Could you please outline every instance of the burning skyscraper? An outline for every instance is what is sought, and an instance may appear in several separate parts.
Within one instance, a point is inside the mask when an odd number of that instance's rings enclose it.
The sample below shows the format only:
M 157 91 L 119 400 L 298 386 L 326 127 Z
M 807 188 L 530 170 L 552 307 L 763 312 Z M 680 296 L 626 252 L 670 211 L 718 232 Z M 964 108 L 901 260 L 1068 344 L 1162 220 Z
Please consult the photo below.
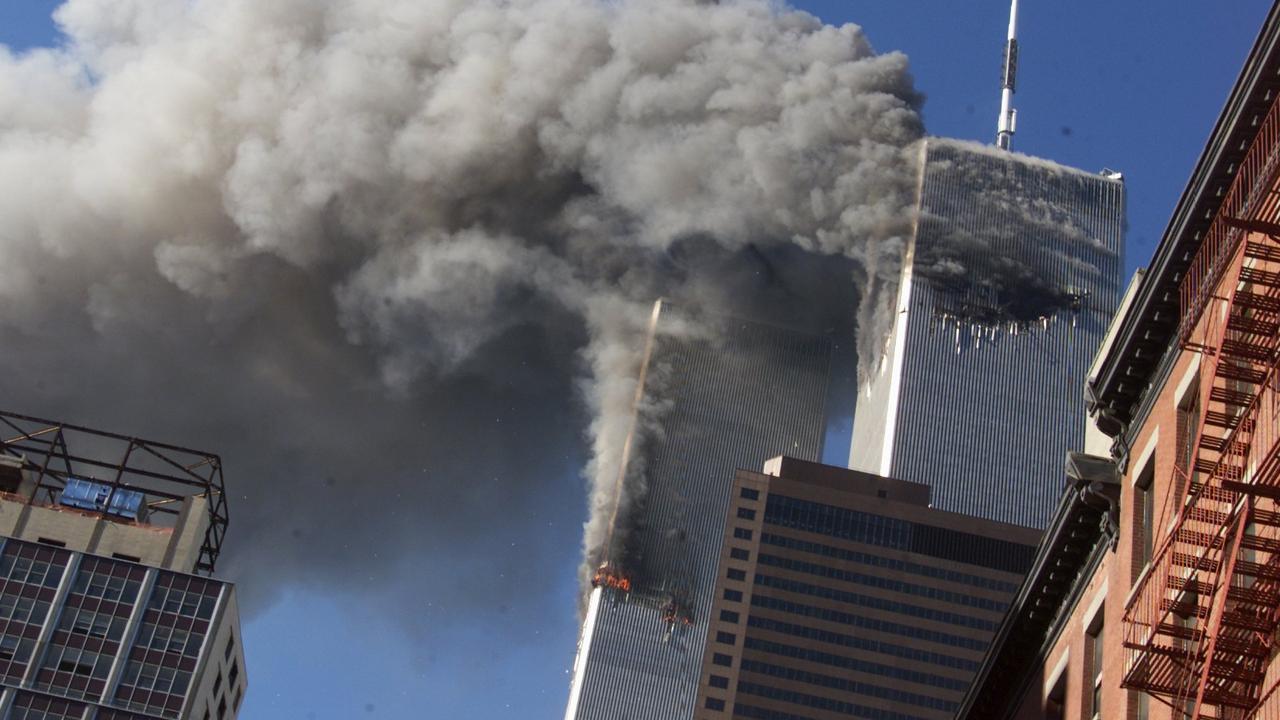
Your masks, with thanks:
M 692 318 L 659 301 L 652 316 L 624 477 L 612 530 L 588 604 L 572 681 L 566 719 L 691 717 L 695 705 L 723 531 L 735 467 L 755 466 L 780 453 L 815 460 L 821 455 L 832 343 L 826 338 L 770 325 L 725 318 Z
M 1084 384 L 1088 368 L 1119 302 L 1123 267 L 1124 185 L 1119 172 L 1090 173 L 1010 151 L 1016 129 L 1015 91 L 1019 49 L 1017 38 L 1018 1 L 1011 0 L 995 147 L 938 138 L 921 142 L 915 224 L 899 279 L 893 326 L 874 375 L 865 379 L 856 409 L 849 467 L 930 485 L 937 508 L 1040 529 L 1048 523 L 1062 484 L 1064 454 L 1083 448 Z
M 1061 487 L 1064 453 L 1083 446 L 1084 378 L 1118 303 L 1123 260 L 1124 184 L 1118 173 L 1090 173 L 986 146 L 945 139 L 930 139 L 922 142 L 916 225 L 901 275 L 893 328 L 876 374 L 861 388 L 855 415 L 850 467 L 932 486 L 938 508 L 1026 526 L 1044 527 Z

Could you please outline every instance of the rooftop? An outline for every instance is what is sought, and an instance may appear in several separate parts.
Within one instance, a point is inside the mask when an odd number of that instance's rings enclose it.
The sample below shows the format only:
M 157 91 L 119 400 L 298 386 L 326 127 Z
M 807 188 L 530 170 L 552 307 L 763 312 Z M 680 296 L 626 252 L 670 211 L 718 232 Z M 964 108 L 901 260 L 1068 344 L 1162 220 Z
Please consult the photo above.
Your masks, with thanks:
M 221 461 L 215 454 L 0 410 L 0 498 L 90 516 L 125 525 L 158 530 L 172 529 L 177 524 L 186 498 L 204 498 L 208 521 L 195 570 L 211 574 L 218 558 L 228 522 Z

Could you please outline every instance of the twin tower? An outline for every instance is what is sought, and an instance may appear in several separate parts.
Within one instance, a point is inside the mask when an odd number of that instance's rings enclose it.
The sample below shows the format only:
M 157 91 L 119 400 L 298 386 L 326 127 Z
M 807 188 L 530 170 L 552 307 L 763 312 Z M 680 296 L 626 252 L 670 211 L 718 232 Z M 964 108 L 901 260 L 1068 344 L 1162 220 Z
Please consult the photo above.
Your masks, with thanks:
M 642 393 L 665 404 L 662 438 L 645 446 L 645 498 L 634 506 L 623 569 L 629 576 L 629 593 L 602 586 L 592 590 L 574 668 L 566 720 L 673 720 L 726 717 L 945 717 L 983 646 L 1018 576 L 1011 567 L 952 572 L 953 561 L 934 566 L 942 544 L 919 540 L 942 537 L 991 544 L 973 533 L 1021 538 L 1029 544 L 1047 523 L 1064 486 L 1063 457 L 1084 444 L 1084 380 L 1120 298 L 1123 265 L 1124 185 L 1117 173 L 1095 174 L 973 143 L 931 138 L 920 144 L 914 224 L 894 302 L 894 323 L 869 378 L 858 390 L 847 476 L 825 476 L 821 484 L 845 500 L 822 503 L 778 496 L 757 511 L 745 502 L 740 469 L 757 472 L 770 457 L 820 460 L 829 416 L 849 415 L 849 407 L 828 407 L 833 352 L 831 339 L 740 320 L 716 320 L 715 332 L 694 339 L 665 333 L 677 309 L 659 304 L 653 316 L 650 362 L 666 367 L 662 383 L 647 383 Z M 918 508 L 892 511 L 892 494 L 910 495 Z M 754 693 L 752 703 L 732 703 L 735 691 Z M 762 528 L 775 547 L 760 550 Z M 976 610 L 968 614 L 947 609 L 955 603 Z
M 807 575 L 728 569 L 745 588 L 770 584 L 739 612 L 723 604 L 743 597 L 721 578 L 732 557 L 752 562 L 754 509 L 737 505 L 735 470 L 758 470 L 774 455 L 818 461 L 830 416 L 850 415 L 850 407 L 828 407 L 833 343 L 827 338 L 743 320 L 718 319 L 704 338 L 675 337 L 666 330 L 680 310 L 661 304 L 654 308 L 650 362 L 668 369 L 642 392 L 667 406 L 661 438 L 645 447 L 646 497 L 634 507 L 623 565 L 630 592 L 598 586 L 590 596 L 565 719 L 671 720 L 733 715 L 732 707 L 707 693 L 706 683 L 769 691 L 763 716 L 836 717 L 850 709 L 907 708 L 906 716 L 945 717 L 955 692 L 912 692 L 922 676 L 963 687 L 967 679 L 902 670 L 901 635 L 926 616 L 993 630 L 1004 593 L 985 600 L 945 589 L 950 576 L 924 590 L 909 574 L 927 564 L 892 550 L 902 537 L 844 536 L 855 543 L 821 541 L 820 531 L 848 511 L 863 519 L 879 500 L 846 500 L 844 509 L 819 503 L 811 521 L 766 541 L 826 554 L 826 564 L 759 556 Z M 1064 485 L 1064 456 L 1084 446 L 1084 380 L 1120 298 L 1124 227 L 1124 183 L 1116 173 L 1090 173 L 969 142 L 933 139 L 920 143 L 914 226 L 893 307 L 893 323 L 871 379 L 858 388 L 850 454 L 848 480 L 823 480 L 832 488 L 890 478 L 922 486 L 924 501 L 955 527 L 979 527 L 1030 543 L 1049 520 Z M 934 641 L 908 642 L 916 666 L 970 666 L 941 623 Z M 918 603 L 896 600 L 895 589 L 997 610 L 989 619 L 923 610 Z M 716 638 L 741 644 L 735 633 L 720 632 L 726 617 L 745 627 L 746 643 L 760 627 L 776 634 L 750 645 L 773 661 L 750 661 L 751 649 L 716 653 Z M 881 524 L 919 534 L 951 532 L 890 519 Z M 982 575 L 1009 592 L 1019 575 Z M 876 554 L 876 574 L 848 570 Z M 881 650 L 900 659 L 883 664 L 866 660 Z M 779 497 L 763 512 L 777 515 L 785 504 Z M 773 619 L 764 606 L 791 611 Z M 778 641 L 778 627 L 791 633 L 790 643 Z

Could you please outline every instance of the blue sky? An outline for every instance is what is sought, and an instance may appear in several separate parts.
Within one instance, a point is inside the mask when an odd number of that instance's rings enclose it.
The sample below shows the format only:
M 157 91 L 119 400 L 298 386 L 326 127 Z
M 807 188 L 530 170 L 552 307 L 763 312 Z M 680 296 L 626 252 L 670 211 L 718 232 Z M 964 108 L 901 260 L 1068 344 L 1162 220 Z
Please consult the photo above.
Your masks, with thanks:
M 1165 4 L 1163 13 L 1152 13 L 1150 4 L 1078 0 L 1069 3 L 1028 0 L 1022 10 L 1016 149 L 1087 169 L 1113 168 L 1125 172 L 1129 189 L 1127 266 L 1130 270 L 1147 262 L 1270 4 L 1261 0 L 1214 3 L 1179 1 Z M 344 589 L 293 587 L 270 610 L 246 620 L 245 634 L 251 689 L 241 716 L 249 720 L 284 718 L 555 718 L 561 715 L 576 636 L 573 576 L 578 556 L 577 528 L 585 508 L 579 503 L 550 504 L 547 536 L 539 541 L 563 556 L 563 570 L 538 591 L 562 599 L 559 612 L 543 617 L 529 640 L 513 645 L 496 626 L 488 630 L 448 617 L 403 618 Z M 929 133 L 991 142 L 995 127 L 1001 49 L 1008 7 L 1003 0 L 948 2 L 937 0 L 806 1 L 794 3 L 831 23 L 854 22 L 863 26 L 877 50 L 901 50 L 910 57 L 917 87 L 927 95 L 925 118 Z M 50 0 L 0 0 L 0 42 L 17 50 L 59 42 L 49 15 L 57 3 Z M 441 625 L 438 649 L 405 640 L 405 621 Z M 430 572 L 430 568 L 406 567 L 405 572 Z

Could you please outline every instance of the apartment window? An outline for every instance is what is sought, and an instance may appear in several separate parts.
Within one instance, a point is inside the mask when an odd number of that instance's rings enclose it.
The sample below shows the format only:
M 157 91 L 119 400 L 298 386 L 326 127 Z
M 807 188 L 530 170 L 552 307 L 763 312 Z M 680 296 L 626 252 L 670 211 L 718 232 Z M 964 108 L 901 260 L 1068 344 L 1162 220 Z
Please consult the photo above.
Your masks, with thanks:
M 191 679 L 191 673 L 160 665 L 131 660 L 126 666 L 122 679 L 122 686 L 131 686 L 138 690 L 159 693 L 169 693 L 180 695 L 186 692 Z
M 200 633 L 148 622 L 143 624 L 139 632 L 136 642 L 137 647 L 147 648 L 194 657 L 198 656 L 203 637 Z
M 743 596 L 742 592 L 736 590 L 726 589 L 724 592 L 724 599 L 731 601 L 739 602 L 742 600 Z
M 50 608 L 50 602 L 5 593 L 0 595 L 0 621 L 9 620 L 25 623 L 42 623 L 47 616 Z
M 1064 720 L 1065 714 L 1065 704 L 1068 672 L 1064 669 L 1047 695 L 1045 701 L 1045 720 Z
M 170 586 L 157 585 L 153 592 L 149 607 L 187 617 L 196 617 L 203 620 L 210 620 L 217 595 L 209 593 L 207 588 L 198 584 L 198 579 L 188 587 L 189 579 L 180 577 L 174 577 Z
M 725 709 L 725 702 L 721 699 L 707 697 L 706 702 L 706 708 L 711 710 L 722 711 Z
M 732 659 L 729 655 L 721 653 L 715 653 L 713 656 L 713 664 L 721 666 L 730 667 L 732 664 Z
M 1154 455 L 1142 470 L 1135 484 L 1135 493 L 1137 520 L 1135 524 L 1134 553 L 1135 558 L 1134 579 L 1152 560 L 1156 530 L 1155 526 Z
M 86 649 L 67 646 L 59 643 L 52 643 L 47 651 L 43 665 L 44 668 L 97 679 L 106 679 L 114 658 L 111 654 L 94 652 Z
M 750 554 L 748 550 L 741 548 L 732 548 L 730 552 L 730 557 L 735 560 L 747 561 L 750 557 Z
M 0 660 L 21 662 L 25 662 L 29 660 L 34 646 L 34 641 L 30 639 L 21 639 L 12 635 L 5 635 L 0 638 Z
M 756 512 L 754 509 L 746 508 L 737 508 L 737 514 L 738 518 L 748 520 L 754 520 L 756 516 Z
M 59 629 L 96 638 L 117 641 L 121 639 L 127 618 L 115 616 L 107 612 L 96 612 L 83 608 L 66 608 L 59 624 Z
M 93 568 L 83 567 L 72 588 L 72 592 L 89 597 L 101 598 L 106 600 L 123 602 L 129 604 L 135 602 L 141 583 L 136 580 L 117 575 L 106 574 L 111 570 L 107 568 L 97 571 Z
M 1189 491 L 1189 487 L 1183 484 L 1180 478 L 1184 475 L 1188 478 L 1193 478 L 1195 472 L 1193 466 L 1197 441 L 1197 434 L 1199 419 L 1199 377 L 1192 380 L 1178 406 L 1176 420 L 1176 448 L 1175 465 L 1182 472 L 1177 474 L 1179 486 L 1175 488 L 1179 508 L 1185 494 Z
M 1103 652 L 1104 648 L 1103 635 L 1103 624 L 1100 611 L 1097 626 L 1088 633 L 1088 638 L 1090 657 L 1090 670 L 1091 684 L 1090 707 L 1091 717 L 1095 720 L 1101 720 L 1102 714 Z
M 712 687 L 724 689 L 728 687 L 729 682 L 728 677 L 716 675 L 710 675 L 709 684 Z
M 750 540 L 753 538 L 753 532 L 749 529 L 738 527 L 734 528 L 734 537 L 739 539 Z
M 720 610 L 720 620 L 725 622 L 734 623 L 738 623 L 740 619 L 739 613 L 727 610 Z
M 23 693 L 18 693 L 12 709 L 6 717 L 12 720 L 79 720 L 85 713 L 85 706 L 60 699 L 39 695 Z
M 716 637 L 716 641 L 723 644 L 733 645 L 736 644 L 736 636 L 732 633 L 722 631 L 718 631 Z
M 743 487 L 740 492 L 740 497 L 749 500 L 758 500 L 759 496 L 759 491 L 754 489 Z
M 746 574 L 744 570 L 732 568 L 727 571 L 727 576 L 730 580 L 741 581 L 745 581 Z
M 0 566 L 0 575 L 11 581 L 33 585 L 42 585 L 46 587 L 56 587 L 61 579 L 63 568 L 42 560 L 37 560 L 25 557 L 5 557 L 3 562 Z

